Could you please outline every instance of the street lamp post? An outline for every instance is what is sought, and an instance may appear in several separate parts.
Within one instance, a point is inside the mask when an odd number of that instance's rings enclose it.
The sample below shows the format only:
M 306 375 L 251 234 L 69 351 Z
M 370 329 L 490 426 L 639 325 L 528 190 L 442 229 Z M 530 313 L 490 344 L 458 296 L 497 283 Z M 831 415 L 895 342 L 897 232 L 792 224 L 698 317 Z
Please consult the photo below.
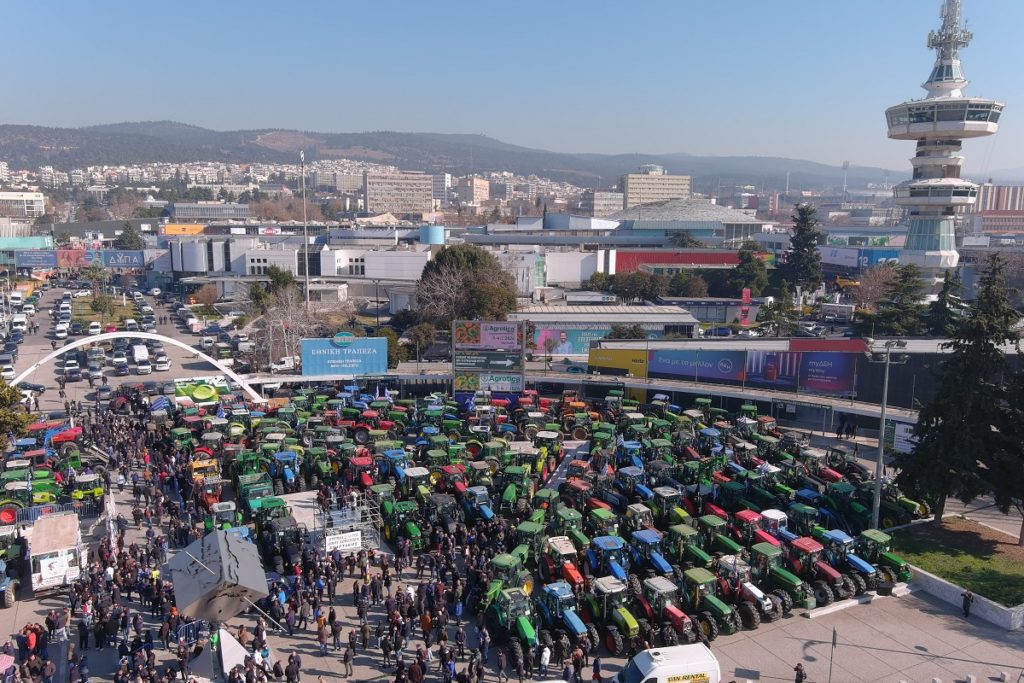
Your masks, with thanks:
M 875 482 L 872 509 L 872 528 L 880 529 L 880 504 L 881 500 L 884 469 L 884 452 L 887 406 L 890 369 L 892 363 L 903 364 L 907 362 L 906 356 L 898 356 L 894 362 L 892 356 L 892 349 L 902 349 L 906 347 L 906 340 L 887 340 L 882 343 L 883 350 L 877 352 L 873 350 L 874 340 L 868 339 L 868 350 L 865 355 L 870 363 L 884 363 L 883 391 L 880 415 L 880 423 L 875 474 Z
M 379 333 L 380 322 L 379 319 L 379 280 L 375 279 L 374 281 L 375 289 L 375 303 L 376 325 L 376 332 Z
M 303 251 L 305 282 L 305 301 L 307 314 L 309 312 L 310 304 L 310 276 L 309 272 L 310 268 L 308 252 L 309 252 L 309 243 L 306 200 L 306 194 L 304 166 L 304 151 L 300 151 L 300 179 L 303 210 L 303 226 L 304 244 Z

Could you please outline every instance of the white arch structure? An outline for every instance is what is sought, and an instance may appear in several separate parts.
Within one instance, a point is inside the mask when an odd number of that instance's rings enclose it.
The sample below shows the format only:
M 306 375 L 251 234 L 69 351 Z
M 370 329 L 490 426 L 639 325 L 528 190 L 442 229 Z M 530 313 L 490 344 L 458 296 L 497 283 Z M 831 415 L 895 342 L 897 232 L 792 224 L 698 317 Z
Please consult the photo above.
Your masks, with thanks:
M 195 348 L 177 339 L 154 333 L 119 331 L 84 337 L 53 351 L 18 375 L 9 385 L 16 386 L 36 370 L 69 351 L 96 343 L 119 338 L 138 339 L 147 339 L 165 342 L 197 355 L 214 366 L 241 386 L 255 402 L 262 402 L 266 401 L 246 380 L 218 360 Z

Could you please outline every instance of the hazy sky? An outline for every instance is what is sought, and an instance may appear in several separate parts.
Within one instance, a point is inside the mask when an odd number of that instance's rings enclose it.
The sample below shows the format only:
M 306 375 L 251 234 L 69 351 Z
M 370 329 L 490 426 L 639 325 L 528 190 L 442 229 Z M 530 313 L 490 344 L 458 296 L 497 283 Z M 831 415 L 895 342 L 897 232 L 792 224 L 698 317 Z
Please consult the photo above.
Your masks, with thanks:
M 568 152 L 672 152 L 773 155 L 906 169 L 914 145 L 885 139 L 884 108 L 920 96 L 935 55 L 925 47 L 927 32 L 939 25 L 940 0 L 746 0 L 606 2 L 602 0 L 448 1 L 291 2 L 180 0 L 142 3 L 22 2 L 4 6 L 4 50 L 8 60 L 0 122 L 61 126 L 166 119 L 218 129 L 277 127 L 336 132 L 379 130 L 483 133 L 511 143 Z M 965 0 L 965 15 L 976 39 L 963 55 L 971 94 L 999 99 L 1009 105 L 997 137 L 966 144 L 971 175 L 1023 165 L 1024 133 L 1020 43 L 1024 11 L 1022 0 Z

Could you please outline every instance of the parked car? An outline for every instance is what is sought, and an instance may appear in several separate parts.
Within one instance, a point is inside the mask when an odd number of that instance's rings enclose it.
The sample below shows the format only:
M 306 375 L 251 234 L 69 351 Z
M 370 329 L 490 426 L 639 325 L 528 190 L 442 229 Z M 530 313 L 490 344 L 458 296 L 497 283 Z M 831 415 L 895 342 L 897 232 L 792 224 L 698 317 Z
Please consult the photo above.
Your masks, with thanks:
M 75 298 L 87 297 L 92 295 L 92 291 L 83 289 L 75 292 L 72 296 Z
M 125 362 L 126 363 L 118 363 L 114 365 L 114 371 L 115 375 L 120 377 L 129 375 L 130 373 L 129 365 Z
M 88 330 L 88 334 L 92 336 L 101 334 L 102 328 L 99 322 L 94 321 L 89 324 Z
M 85 334 L 85 328 L 81 322 L 72 322 L 70 329 L 70 334 L 78 336 Z
M 165 355 L 160 355 L 155 358 L 154 369 L 157 371 L 168 371 L 171 367 L 171 363 L 169 357 Z
M 16 377 L 16 373 L 13 366 L 9 365 L 5 365 L 0 368 L 0 377 L 7 381 L 11 381 Z
M 76 367 L 69 370 L 65 370 L 64 377 L 67 382 L 77 382 L 81 380 L 82 376 L 80 368 Z
M 136 365 L 136 373 L 140 375 L 146 375 L 151 374 L 153 370 L 152 365 L 149 360 L 145 359 L 140 359 Z

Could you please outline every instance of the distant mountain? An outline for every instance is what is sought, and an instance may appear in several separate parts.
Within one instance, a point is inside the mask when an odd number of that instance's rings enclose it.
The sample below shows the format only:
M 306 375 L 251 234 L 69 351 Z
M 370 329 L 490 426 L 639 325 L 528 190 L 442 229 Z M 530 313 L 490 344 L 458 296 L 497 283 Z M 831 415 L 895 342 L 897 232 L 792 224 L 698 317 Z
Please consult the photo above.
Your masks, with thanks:
M 634 170 L 641 164 L 660 164 L 673 173 L 694 175 L 696 188 L 707 191 L 746 183 L 761 188 L 783 189 L 788 172 L 791 188 L 835 187 L 842 183 L 842 168 L 803 160 L 769 157 L 723 157 L 680 154 L 567 154 L 513 145 L 481 135 L 395 132 L 323 133 L 273 129 L 245 131 L 214 131 L 174 121 L 116 123 L 75 129 L 0 124 L 0 158 L 15 168 L 34 168 L 47 164 L 64 170 L 91 165 L 114 165 L 153 162 L 177 163 L 198 161 L 295 163 L 299 150 L 304 150 L 308 161 L 332 158 L 349 158 L 395 165 L 401 169 L 459 174 L 506 170 L 522 175 L 534 174 L 587 187 L 608 187 L 621 175 Z M 883 181 L 885 169 L 854 167 L 849 170 L 850 186 Z M 904 173 L 890 172 L 891 179 L 900 179 Z

